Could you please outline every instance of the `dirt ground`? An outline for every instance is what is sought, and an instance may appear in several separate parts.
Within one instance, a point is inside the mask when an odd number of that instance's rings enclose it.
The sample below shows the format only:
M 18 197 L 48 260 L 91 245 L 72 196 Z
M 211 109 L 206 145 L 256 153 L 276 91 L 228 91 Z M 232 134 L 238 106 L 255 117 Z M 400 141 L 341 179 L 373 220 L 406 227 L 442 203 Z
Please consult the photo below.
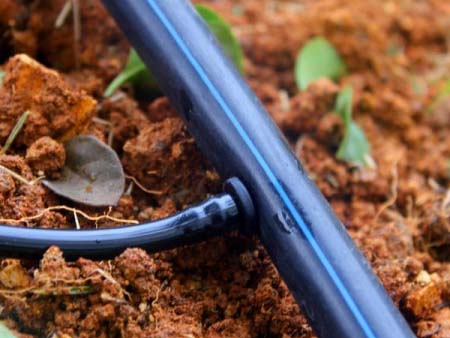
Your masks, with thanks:
M 245 52 L 245 77 L 287 137 L 297 155 L 328 200 L 419 337 L 450 338 L 450 98 L 435 101 L 441 85 L 450 78 L 450 2 L 443 0 L 416 1 L 340 0 L 271 1 L 267 0 L 217 1 L 208 2 L 230 22 Z M 60 142 L 79 133 L 91 133 L 114 146 L 128 175 L 156 193 L 147 193 L 127 179 L 127 188 L 117 207 L 110 210 L 83 206 L 58 197 L 40 184 L 25 184 L 0 170 L 0 223 L 32 227 L 75 228 L 74 213 L 49 207 L 62 205 L 82 210 L 92 216 L 108 215 L 119 219 L 143 221 L 163 217 L 219 191 L 221 180 L 200 153 L 165 97 L 147 98 L 138 97 L 128 85 L 107 100 L 102 97 L 103 90 L 125 64 L 129 46 L 98 0 L 80 1 L 81 35 L 74 39 L 72 14 L 56 29 L 54 23 L 64 5 L 64 0 L 1 0 L 0 5 L 0 65 L 6 73 L 0 92 L 0 145 L 4 143 L 16 121 L 25 110 L 32 112 L 9 152 L 0 156 L 0 164 L 32 181 L 40 176 L 57 177 L 66 156 Z M 315 337 L 258 239 L 232 234 L 195 245 L 152 255 L 132 247 L 114 259 L 106 261 L 79 260 L 67 263 L 58 247 L 50 248 L 40 261 L 2 259 L 0 265 L 0 316 L 23 337 L 211 337 Z M 321 79 L 300 94 L 295 85 L 293 71 L 296 53 L 309 38 L 324 35 L 341 53 L 350 72 L 337 84 Z M 334 157 L 342 131 L 339 119 L 331 113 L 336 92 L 348 83 L 355 89 L 354 114 L 370 140 L 375 169 L 352 167 Z M 95 222 L 79 217 L 81 228 L 121 225 L 105 216 Z

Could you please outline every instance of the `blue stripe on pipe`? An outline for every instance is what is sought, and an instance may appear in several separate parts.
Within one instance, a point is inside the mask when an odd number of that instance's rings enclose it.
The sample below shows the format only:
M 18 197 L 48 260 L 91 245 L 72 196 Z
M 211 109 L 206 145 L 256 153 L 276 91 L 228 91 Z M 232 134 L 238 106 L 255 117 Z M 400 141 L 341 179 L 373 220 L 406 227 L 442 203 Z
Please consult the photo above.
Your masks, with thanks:
M 267 163 L 261 154 L 239 122 L 234 114 L 217 89 L 208 77 L 206 73 L 198 62 L 194 57 L 185 43 L 174 27 L 161 10 L 154 0 L 147 0 L 148 3 L 186 57 L 193 67 L 205 85 L 216 100 L 227 116 L 252 153 L 285 204 L 317 256 L 332 280 L 367 337 L 372 338 L 376 338 L 374 333 L 335 270 L 315 239 L 310 230 L 300 215 L 284 189 Z

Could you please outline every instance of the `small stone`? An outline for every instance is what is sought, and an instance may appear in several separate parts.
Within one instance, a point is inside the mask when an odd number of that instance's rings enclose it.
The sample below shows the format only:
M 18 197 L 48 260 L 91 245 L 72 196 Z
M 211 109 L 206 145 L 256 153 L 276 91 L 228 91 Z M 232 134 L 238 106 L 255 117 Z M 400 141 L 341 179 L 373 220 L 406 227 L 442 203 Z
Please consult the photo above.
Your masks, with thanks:
M 420 271 L 415 280 L 416 282 L 422 286 L 424 286 L 430 283 L 431 283 L 432 280 L 431 277 L 427 271 L 423 270 L 421 271 Z
M 140 303 L 139 306 L 139 310 L 140 312 L 144 312 L 147 308 L 147 303 Z
M 418 318 L 422 318 L 426 317 L 431 314 L 434 309 L 440 304 L 442 303 L 441 295 L 441 291 L 437 284 L 433 282 L 431 282 L 423 287 L 413 291 L 408 294 L 406 298 L 406 308 L 414 314 Z
M 24 288 L 29 286 L 31 280 L 29 276 L 21 265 L 20 260 L 14 259 L 6 259 L 2 261 L 0 271 L 0 283 L 5 287 L 11 289 L 20 288 Z

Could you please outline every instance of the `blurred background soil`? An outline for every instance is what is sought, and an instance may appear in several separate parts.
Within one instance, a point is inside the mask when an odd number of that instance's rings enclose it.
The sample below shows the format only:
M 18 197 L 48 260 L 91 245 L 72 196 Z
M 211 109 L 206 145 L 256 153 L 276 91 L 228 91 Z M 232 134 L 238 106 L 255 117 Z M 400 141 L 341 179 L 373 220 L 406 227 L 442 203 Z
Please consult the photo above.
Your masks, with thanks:
M 443 82 L 450 78 L 450 2 L 442 0 L 417 1 L 339 0 L 271 1 L 267 0 L 217 1 L 206 2 L 230 22 L 245 52 L 245 77 L 286 136 L 293 149 L 369 261 L 388 292 L 419 337 L 450 338 L 450 99 L 434 100 Z M 161 218 L 220 191 L 221 181 L 209 163 L 204 159 L 165 97 L 139 97 L 127 86 L 107 100 L 102 97 L 103 90 L 126 63 L 129 45 L 98 0 L 80 0 L 80 34 L 74 39 L 74 21 L 70 14 L 58 29 L 54 24 L 66 1 L 62 0 L 1 0 L 0 5 L 0 65 L 6 73 L 0 92 L 0 144 L 4 143 L 17 118 L 28 108 L 34 112 L 7 155 L 0 155 L 0 164 L 31 180 L 43 175 L 54 178 L 65 161 L 61 140 L 83 131 L 94 135 L 114 146 L 128 175 L 127 188 L 117 207 L 108 210 L 83 206 L 58 197 L 39 184 L 25 185 L 0 170 L 0 222 L 21 226 L 75 228 L 73 212 L 45 209 L 57 205 L 71 206 L 92 215 L 107 214 L 116 218 L 143 221 Z M 203 243 L 152 255 L 132 247 L 114 259 L 106 261 L 79 260 L 67 263 L 58 248 L 50 248 L 41 261 L 3 259 L 0 263 L 0 315 L 23 337 L 281 337 L 314 337 L 311 330 L 258 239 L 232 234 Z M 318 35 L 326 37 L 342 54 L 349 71 L 338 84 L 325 80 L 316 81 L 304 92 L 297 91 L 293 71 L 296 54 L 308 39 Z M 334 158 L 341 134 L 340 120 L 331 112 L 337 91 L 348 83 L 355 89 L 354 116 L 369 138 L 376 168 L 355 168 Z M 95 222 L 79 218 L 82 228 L 120 225 L 107 217 Z M 22 73 L 30 63 L 22 57 L 10 58 L 22 52 L 45 66 L 32 63 L 33 72 Z M 157 192 L 149 194 L 132 181 Z M 39 95 L 29 95 L 39 86 Z

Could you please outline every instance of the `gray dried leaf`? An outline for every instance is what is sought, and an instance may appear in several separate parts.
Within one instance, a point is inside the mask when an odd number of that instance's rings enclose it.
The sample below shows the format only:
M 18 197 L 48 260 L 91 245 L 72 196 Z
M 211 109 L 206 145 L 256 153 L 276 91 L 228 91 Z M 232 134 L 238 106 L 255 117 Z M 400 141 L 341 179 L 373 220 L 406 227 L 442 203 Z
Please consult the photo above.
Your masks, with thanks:
M 73 138 L 65 143 L 66 159 L 61 178 L 53 181 L 43 180 L 42 183 L 55 193 L 59 195 L 80 203 L 93 206 L 103 206 L 116 205 L 124 190 L 125 180 L 124 172 L 120 161 L 115 151 L 95 137 L 88 135 L 83 135 Z

